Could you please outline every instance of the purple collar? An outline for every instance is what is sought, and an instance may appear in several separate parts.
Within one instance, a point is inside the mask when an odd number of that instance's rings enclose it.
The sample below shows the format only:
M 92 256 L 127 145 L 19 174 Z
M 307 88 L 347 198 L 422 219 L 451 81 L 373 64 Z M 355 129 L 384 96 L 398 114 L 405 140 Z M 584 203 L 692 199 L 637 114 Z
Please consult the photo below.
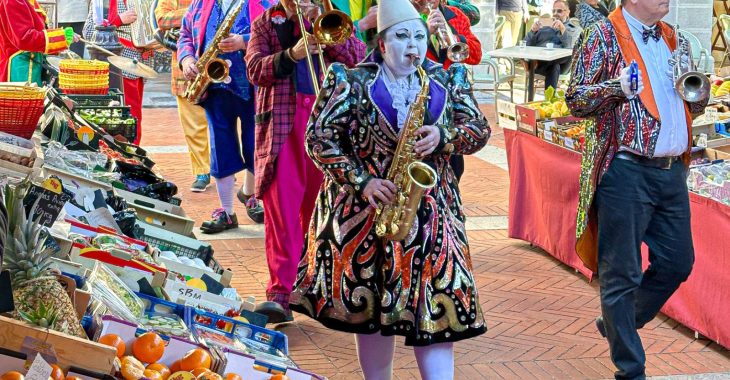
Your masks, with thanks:
M 377 75 L 377 79 L 370 85 L 370 93 L 375 106 L 379 109 L 392 130 L 397 131 L 399 130 L 397 122 L 397 112 L 392 105 L 393 100 L 389 92 L 386 87 L 381 75 Z M 431 78 L 429 89 L 428 111 L 424 121 L 425 124 L 432 124 L 436 123 L 441 115 L 444 111 L 446 106 L 446 89 L 438 82 Z

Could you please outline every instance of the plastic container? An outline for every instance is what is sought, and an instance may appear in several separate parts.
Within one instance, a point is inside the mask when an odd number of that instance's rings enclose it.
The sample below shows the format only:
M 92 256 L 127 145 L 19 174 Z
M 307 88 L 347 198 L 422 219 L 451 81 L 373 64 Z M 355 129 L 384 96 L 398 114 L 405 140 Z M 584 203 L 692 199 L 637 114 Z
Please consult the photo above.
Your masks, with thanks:
M 178 256 L 184 256 L 192 259 L 199 258 L 207 265 L 216 271 L 216 268 L 211 266 L 213 254 L 213 250 L 210 244 L 178 234 L 163 229 L 143 222 L 138 222 L 137 227 L 139 231 L 140 240 L 157 247 L 162 251 L 172 251 Z

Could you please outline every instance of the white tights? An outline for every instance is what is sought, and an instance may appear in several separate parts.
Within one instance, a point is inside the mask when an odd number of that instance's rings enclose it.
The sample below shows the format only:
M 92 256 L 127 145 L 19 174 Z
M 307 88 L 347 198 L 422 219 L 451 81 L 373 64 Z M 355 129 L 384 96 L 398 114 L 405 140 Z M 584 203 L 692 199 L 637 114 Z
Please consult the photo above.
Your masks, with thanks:
M 362 334 L 355 334 L 358 358 L 365 380 L 390 380 L 392 376 L 393 358 L 395 347 L 395 336 L 383 336 L 379 333 L 366 335 Z M 423 380 L 453 380 L 454 373 L 453 343 L 439 343 L 421 347 L 413 347 L 421 376 Z
M 234 190 L 235 182 L 235 175 L 231 175 L 226 177 L 216 179 L 217 190 L 221 206 L 229 215 L 233 215 L 235 213 L 234 209 L 235 189 Z M 244 182 L 243 189 L 245 195 L 250 195 L 254 193 L 255 180 L 255 176 L 247 170 L 244 173 Z

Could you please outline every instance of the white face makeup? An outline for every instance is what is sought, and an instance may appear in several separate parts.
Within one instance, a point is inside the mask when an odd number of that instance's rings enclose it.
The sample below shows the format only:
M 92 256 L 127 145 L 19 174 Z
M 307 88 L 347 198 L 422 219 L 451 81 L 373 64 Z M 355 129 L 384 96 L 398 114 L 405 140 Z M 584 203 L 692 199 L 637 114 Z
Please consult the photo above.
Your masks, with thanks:
M 385 63 L 393 74 L 397 76 L 405 76 L 413 73 L 417 70 L 414 65 L 415 57 L 418 57 L 418 63 L 420 64 L 424 61 L 426 57 L 428 36 L 426 28 L 422 21 L 414 19 L 402 22 L 394 25 L 387 30 L 383 41 L 384 48 L 383 57 Z

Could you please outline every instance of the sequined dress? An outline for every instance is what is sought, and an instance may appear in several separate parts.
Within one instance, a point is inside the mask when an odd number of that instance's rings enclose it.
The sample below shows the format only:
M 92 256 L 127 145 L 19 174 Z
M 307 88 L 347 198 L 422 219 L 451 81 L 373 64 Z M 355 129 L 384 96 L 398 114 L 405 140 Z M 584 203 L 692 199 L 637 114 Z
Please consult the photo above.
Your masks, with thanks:
M 467 69 L 459 63 L 446 70 L 428 60 L 423 66 L 431 79 L 429 104 L 425 123 L 440 126 L 441 140 L 436 151 L 424 160 L 437 171 L 437 185 L 423 196 L 413 228 L 403 242 L 383 242 L 374 233 L 374 210 L 362 196 L 362 191 L 372 178 L 385 178 L 398 141 L 397 115 L 382 78 L 379 63 L 362 63 L 352 70 L 336 63 L 330 68 L 307 130 L 307 151 L 315 163 L 325 174 L 308 232 L 295 286 L 290 301 L 292 310 L 308 315 L 330 328 L 346 332 L 371 333 L 379 331 L 384 335 L 401 335 L 406 337 L 406 344 L 420 346 L 469 338 L 484 333 L 486 329 L 474 279 L 460 195 L 453 171 L 448 163 L 450 154 L 471 154 L 482 148 L 489 138 L 490 129 L 473 96 Z

